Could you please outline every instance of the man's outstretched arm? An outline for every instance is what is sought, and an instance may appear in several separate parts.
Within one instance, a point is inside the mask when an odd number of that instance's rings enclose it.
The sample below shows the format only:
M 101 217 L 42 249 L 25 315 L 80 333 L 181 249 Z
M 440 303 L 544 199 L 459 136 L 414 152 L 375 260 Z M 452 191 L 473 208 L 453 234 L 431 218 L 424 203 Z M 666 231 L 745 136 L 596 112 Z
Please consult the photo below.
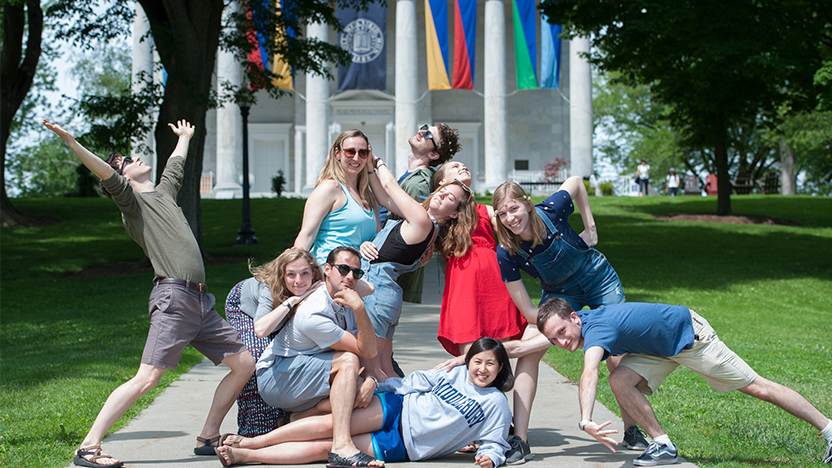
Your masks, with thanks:
M 581 375 L 579 385 L 579 398 L 581 414 L 581 422 L 591 420 L 597 393 L 598 375 L 600 363 L 604 354 L 605 350 L 597 345 L 585 350 L 584 361 L 584 368 Z M 583 430 L 595 438 L 613 452 L 615 451 L 611 444 L 617 445 L 619 443 L 608 436 L 619 432 L 615 430 L 605 430 L 604 428 L 612 423 L 610 421 L 599 423 L 590 421 L 583 426 Z
M 111 177 L 114 171 L 111 166 L 77 142 L 71 133 L 60 126 L 61 125 L 51 123 L 47 119 L 43 119 L 43 124 L 61 138 L 67 145 L 77 156 L 81 162 L 97 176 L 102 180 Z
M 177 126 L 169 122 L 168 125 L 179 138 L 176 146 L 171 155 L 171 157 L 176 156 L 180 156 L 186 159 L 189 148 L 189 143 L 195 132 L 195 127 L 186 120 L 182 119 L 177 122 Z

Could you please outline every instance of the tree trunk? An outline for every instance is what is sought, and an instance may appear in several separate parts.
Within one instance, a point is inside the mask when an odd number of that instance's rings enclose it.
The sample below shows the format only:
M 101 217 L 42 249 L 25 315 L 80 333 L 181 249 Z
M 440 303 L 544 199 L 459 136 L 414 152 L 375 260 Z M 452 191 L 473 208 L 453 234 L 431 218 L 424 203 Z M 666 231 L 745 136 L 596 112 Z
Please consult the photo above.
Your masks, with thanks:
M 718 203 L 717 208 L 717 215 L 722 216 L 726 216 L 731 215 L 731 187 L 728 170 L 728 159 L 725 128 L 724 121 L 722 115 L 718 114 L 714 116 L 715 154 L 715 158 L 717 173 Z
M 31 88 L 41 52 L 41 44 L 43 28 L 43 14 L 39 0 L 27 0 L 24 13 L 24 3 L 13 4 L 3 1 L 2 6 L 3 47 L 0 53 L 0 184 L 2 188 L 0 195 L 0 227 L 13 227 L 27 224 L 26 218 L 16 210 L 7 196 L 5 174 L 7 145 L 14 116 Z M 22 57 L 24 33 L 28 27 L 28 33 L 25 57 Z
M 796 182 L 797 174 L 794 169 L 795 165 L 795 159 L 793 149 L 783 140 L 779 141 L 781 160 L 781 195 L 796 195 Z
M 178 0 L 141 0 L 140 2 L 147 13 L 161 60 L 168 74 L 163 103 L 159 111 L 159 119 L 155 130 L 158 178 L 177 143 L 177 138 L 167 125 L 184 118 L 195 126 L 195 134 L 190 143 L 183 183 L 178 196 L 178 201 L 200 247 L 203 257 L 207 257 L 201 234 L 201 213 L 199 187 L 203 164 L 203 153 L 206 134 L 205 125 L 213 76 L 216 53 L 218 49 L 224 3 L 220 0 L 193 2 Z M 169 15 L 165 12 L 184 12 Z

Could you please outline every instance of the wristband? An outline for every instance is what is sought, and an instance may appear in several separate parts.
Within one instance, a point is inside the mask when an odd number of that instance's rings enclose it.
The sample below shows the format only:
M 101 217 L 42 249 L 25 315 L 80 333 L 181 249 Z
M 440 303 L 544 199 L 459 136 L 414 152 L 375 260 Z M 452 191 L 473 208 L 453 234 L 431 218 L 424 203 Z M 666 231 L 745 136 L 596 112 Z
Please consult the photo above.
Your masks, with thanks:
M 590 419 L 587 419 L 580 421 L 578 424 L 579 429 L 582 431 L 586 430 L 585 429 L 586 424 L 587 424 L 593 421 Z
M 385 165 L 386 167 L 386 165 L 379 157 L 374 164 L 374 166 L 376 170 L 378 169 L 380 165 Z
M 289 300 L 287 300 L 282 304 L 285 306 L 289 309 L 293 308 L 292 307 L 292 306 L 289 302 Z
M 377 388 L 379 387 L 379 383 L 376 377 L 371 375 L 366 377 L 368 378 L 366 379 L 372 379 L 375 383 L 375 387 Z

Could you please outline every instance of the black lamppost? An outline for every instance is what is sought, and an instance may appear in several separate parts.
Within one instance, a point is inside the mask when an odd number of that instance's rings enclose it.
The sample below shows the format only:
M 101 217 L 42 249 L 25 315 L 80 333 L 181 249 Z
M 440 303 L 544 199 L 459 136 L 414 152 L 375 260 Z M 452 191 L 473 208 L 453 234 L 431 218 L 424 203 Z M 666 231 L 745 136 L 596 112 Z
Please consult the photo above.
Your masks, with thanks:
M 241 245 L 249 245 L 258 243 L 257 239 L 254 235 L 255 231 L 252 226 L 250 217 L 249 174 L 248 151 L 248 118 L 250 106 L 241 104 L 240 108 L 243 122 L 243 194 L 242 223 L 241 227 L 238 231 L 239 235 L 236 240 L 236 244 Z

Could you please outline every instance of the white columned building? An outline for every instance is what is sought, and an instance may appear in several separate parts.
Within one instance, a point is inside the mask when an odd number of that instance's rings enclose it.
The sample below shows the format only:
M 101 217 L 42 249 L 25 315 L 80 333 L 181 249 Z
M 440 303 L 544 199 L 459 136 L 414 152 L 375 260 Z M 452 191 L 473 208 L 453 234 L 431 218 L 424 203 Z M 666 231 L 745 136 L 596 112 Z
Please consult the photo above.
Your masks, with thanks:
M 306 180 L 302 190 L 302 194 L 309 194 L 314 189 L 317 176 L 324 162 L 330 146 L 330 141 L 328 137 L 329 125 L 329 82 L 325 77 L 308 74 L 306 80 Z M 317 39 L 324 42 L 328 42 L 328 26 L 319 23 L 309 24 L 307 31 L 308 37 Z
M 147 80 L 153 80 L 154 63 L 153 39 L 149 33 L 150 27 L 146 14 L 140 4 L 136 1 L 132 35 L 133 45 L 133 53 L 131 87 L 133 94 L 141 93 L 146 84 Z M 154 172 L 152 176 L 154 181 L 156 174 L 155 140 L 152 127 L 145 136 L 133 139 L 131 147 L 131 156 L 135 158 L 139 157 L 152 167 Z M 150 124 L 154 121 L 153 116 L 146 116 L 146 123 Z M 149 154 L 141 151 L 142 145 L 149 150 Z
M 570 136 L 571 146 L 570 150 L 571 168 L 570 175 L 577 175 L 588 179 L 593 173 L 592 139 L 593 135 L 591 81 L 591 68 L 589 62 L 582 54 L 589 53 L 590 43 L 588 37 L 576 37 L 570 41 L 569 55 L 570 107 Z
M 242 154 L 242 119 L 239 107 L 233 103 L 226 102 L 223 107 L 216 110 L 217 120 L 216 134 L 217 142 L 216 165 L 216 185 L 214 189 L 214 198 L 242 198 L 242 176 L 241 172 Z M 231 52 L 219 50 L 217 57 L 217 77 L 218 83 L 227 82 L 234 86 L 240 86 L 242 75 L 242 68 Z M 237 2 L 232 2 L 229 7 L 231 15 L 237 12 Z
M 506 180 L 507 169 L 506 165 L 508 144 L 507 138 L 506 91 L 506 34 L 504 6 L 503 0 L 486 0 L 484 30 L 485 37 L 484 70 L 484 121 L 485 185 L 483 189 L 492 190 Z
M 388 159 L 395 162 L 395 166 L 390 169 L 397 175 L 406 172 L 408 165 L 407 157 L 410 151 L 408 139 L 415 134 L 417 126 L 418 110 L 418 88 L 417 17 L 416 0 L 397 0 L 396 6 L 395 78 L 395 121 L 394 154 L 388 154 Z

